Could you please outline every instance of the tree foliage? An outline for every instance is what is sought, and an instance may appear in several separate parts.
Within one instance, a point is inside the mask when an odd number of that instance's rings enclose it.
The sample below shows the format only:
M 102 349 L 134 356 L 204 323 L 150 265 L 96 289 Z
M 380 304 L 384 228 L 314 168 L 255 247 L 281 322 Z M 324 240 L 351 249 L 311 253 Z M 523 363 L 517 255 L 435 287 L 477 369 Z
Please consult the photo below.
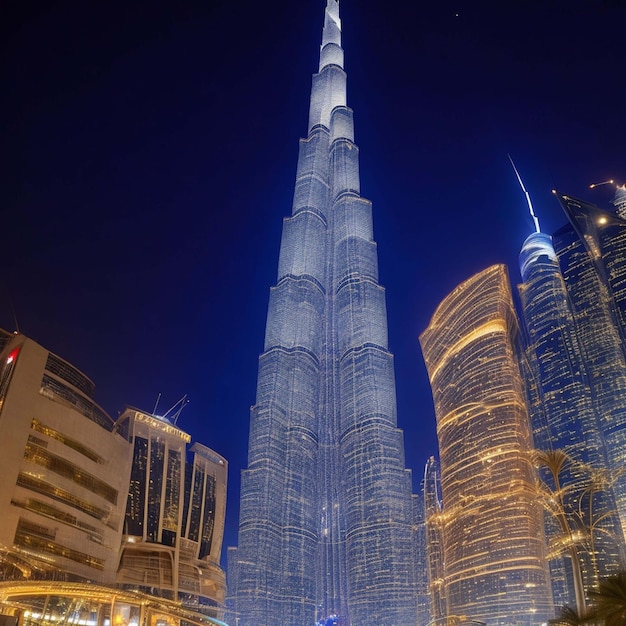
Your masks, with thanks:
M 621 573 L 610 577 L 600 582 L 597 590 L 590 591 L 589 595 L 595 605 L 598 617 L 605 626 L 626 626 L 626 572 Z
M 593 612 L 587 614 L 583 616 L 580 616 L 575 609 L 568 606 L 563 606 L 558 617 L 549 621 L 550 626 L 577 626 L 595 624 L 595 616 Z

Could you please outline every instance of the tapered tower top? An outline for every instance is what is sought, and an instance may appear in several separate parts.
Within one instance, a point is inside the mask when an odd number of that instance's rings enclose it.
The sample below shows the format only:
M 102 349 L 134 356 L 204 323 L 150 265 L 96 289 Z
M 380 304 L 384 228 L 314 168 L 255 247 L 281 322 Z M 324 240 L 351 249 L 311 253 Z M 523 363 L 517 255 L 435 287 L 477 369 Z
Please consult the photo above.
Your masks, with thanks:
M 341 22 L 339 14 L 339 4 L 338 0 L 327 0 L 327 4 L 325 12 L 325 19 L 322 38 L 319 71 L 328 65 L 337 65 L 343 69 L 344 57 L 341 39 Z
M 309 132 L 315 127 L 320 125 L 330 129 L 331 123 L 331 115 L 334 109 L 347 106 L 346 93 L 346 75 L 344 71 L 344 53 L 341 43 L 341 21 L 339 15 L 339 0 L 327 0 L 320 52 L 319 72 L 313 76 L 309 121 Z

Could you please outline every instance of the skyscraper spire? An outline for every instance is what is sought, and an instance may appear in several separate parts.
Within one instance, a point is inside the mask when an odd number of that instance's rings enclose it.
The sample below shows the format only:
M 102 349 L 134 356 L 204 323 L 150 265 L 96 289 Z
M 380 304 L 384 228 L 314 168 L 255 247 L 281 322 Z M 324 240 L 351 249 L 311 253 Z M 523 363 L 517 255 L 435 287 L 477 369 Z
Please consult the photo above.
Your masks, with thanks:
M 510 154 L 508 156 L 520 186 L 526 198 L 530 215 L 533 220 L 535 231 L 528 236 L 524 242 L 519 256 L 520 272 L 525 281 L 525 279 L 530 267 L 544 256 L 557 263 L 556 254 L 552 246 L 552 240 L 550 235 L 542 232 L 540 227 L 539 220 L 534 211 L 530 195 L 526 189 L 519 172 Z
M 528 205 L 530 214 L 533 220 L 536 234 L 541 232 L 539 221 L 534 211 L 530 195 L 526 189 L 523 182 L 521 177 L 510 154 L 508 156 L 522 190 L 525 195 Z
M 330 117 L 334 108 L 340 106 L 345 107 L 347 103 L 346 87 L 347 79 L 344 69 L 344 53 L 341 43 L 341 20 L 339 16 L 339 3 L 335 0 L 327 0 L 320 52 L 319 72 L 313 76 L 309 121 L 309 133 L 318 123 L 330 129 Z
M 397 428 L 393 358 L 388 349 L 385 292 L 378 282 L 377 249 L 373 239 L 371 203 L 360 196 L 359 151 L 354 142 L 352 110 L 346 106 L 346 87 L 338 1 L 327 0 L 318 73 L 313 76 L 307 139 L 301 140 L 291 216 L 284 221 L 277 282 L 270 292 L 264 351 L 260 357 L 256 402 L 251 411 L 248 467 L 242 474 L 239 547 L 229 551 L 229 621 L 240 626 L 269 626 L 279 620 L 290 626 L 333 623 L 350 626 L 372 623 L 415 626 L 417 622 L 415 551 L 410 474 L 404 468 L 403 433 Z
M 339 16 L 339 2 L 336 0 L 328 0 L 325 14 L 325 18 L 320 55 L 320 63 L 319 68 L 320 72 L 327 64 L 335 64 L 343 68 L 343 54 L 341 38 L 341 20 Z

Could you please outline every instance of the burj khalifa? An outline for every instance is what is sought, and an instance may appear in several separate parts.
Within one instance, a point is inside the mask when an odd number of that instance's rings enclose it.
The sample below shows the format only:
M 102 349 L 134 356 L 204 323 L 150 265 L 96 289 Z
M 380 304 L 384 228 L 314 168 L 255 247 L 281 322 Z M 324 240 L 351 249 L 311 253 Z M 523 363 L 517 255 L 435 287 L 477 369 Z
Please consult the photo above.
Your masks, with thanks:
M 385 291 L 378 279 L 377 246 L 373 238 L 371 202 L 360 196 L 359 150 L 354 141 L 353 112 L 348 108 L 338 0 L 327 0 L 318 72 L 313 76 L 307 137 L 300 141 L 292 214 L 284 220 L 277 281 L 270 293 L 264 350 L 259 359 L 256 403 L 251 410 L 247 469 L 242 474 L 238 547 L 229 549 L 229 623 L 233 626 L 312 626 L 316 624 L 408 626 L 417 625 L 416 562 L 416 531 L 412 510 L 411 473 L 405 469 L 403 433 L 397 426 L 393 354 L 388 349 Z

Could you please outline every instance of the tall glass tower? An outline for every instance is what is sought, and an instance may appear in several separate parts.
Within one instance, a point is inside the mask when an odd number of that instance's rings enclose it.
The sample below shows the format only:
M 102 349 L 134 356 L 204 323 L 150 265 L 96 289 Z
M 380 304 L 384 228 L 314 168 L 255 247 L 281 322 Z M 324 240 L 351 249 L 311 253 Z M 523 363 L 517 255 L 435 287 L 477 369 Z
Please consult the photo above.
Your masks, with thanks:
M 592 401 L 598 417 L 598 426 L 605 445 L 608 468 L 612 471 L 613 487 L 623 531 L 626 527 L 626 473 L 624 469 L 626 461 L 626 219 L 611 211 L 605 211 L 591 204 L 563 195 L 558 195 L 570 223 L 553 234 L 553 242 L 567 290 L 578 337 L 581 345 L 588 373 Z M 619 210 L 623 194 L 620 188 L 615 203 Z
M 344 70 L 338 0 L 327 0 L 318 73 L 313 78 L 307 139 L 301 139 L 292 214 L 284 221 L 277 284 L 271 289 L 264 350 L 260 358 L 256 402 L 251 411 L 248 464 L 242 475 L 238 549 L 229 551 L 229 622 L 237 626 L 265 626 L 279 621 L 286 626 L 307 626 L 315 624 L 414 626 L 417 621 L 416 573 L 410 473 L 404 467 L 403 432 L 397 428 L 393 356 L 388 350 L 385 293 L 378 281 L 377 250 L 373 239 L 371 203 L 360 196 L 358 149 L 354 142 L 352 110 L 346 106 L 346 74 Z
M 578 337 L 570 301 L 550 235 L 536 231 L 526 239 L 520 254 L 520 266 L 523 282 L 519 288 L 528 345 L 528 355 L 537 392 L 531 400 L 531 416 L 535 447 L 543 451 L 562 450 L 569 458 L 559 473 L 560 497 L 549 499 L 552 516 L 548 516 L 546 530 L 550 541 L 551 573 L 555 603 L 573 605 L 575 598 L 574 566 L 580 567 L 585 589 L 595 588 L 600 579 L 622 570 L 624 566 L 623 536 L 611 485 L 600 479 L 607 468 L 606 449 L 593 399 L 584 350 Z M 551 488 L 557 490 L 552 478 L 544 467 L 541 476 Z

